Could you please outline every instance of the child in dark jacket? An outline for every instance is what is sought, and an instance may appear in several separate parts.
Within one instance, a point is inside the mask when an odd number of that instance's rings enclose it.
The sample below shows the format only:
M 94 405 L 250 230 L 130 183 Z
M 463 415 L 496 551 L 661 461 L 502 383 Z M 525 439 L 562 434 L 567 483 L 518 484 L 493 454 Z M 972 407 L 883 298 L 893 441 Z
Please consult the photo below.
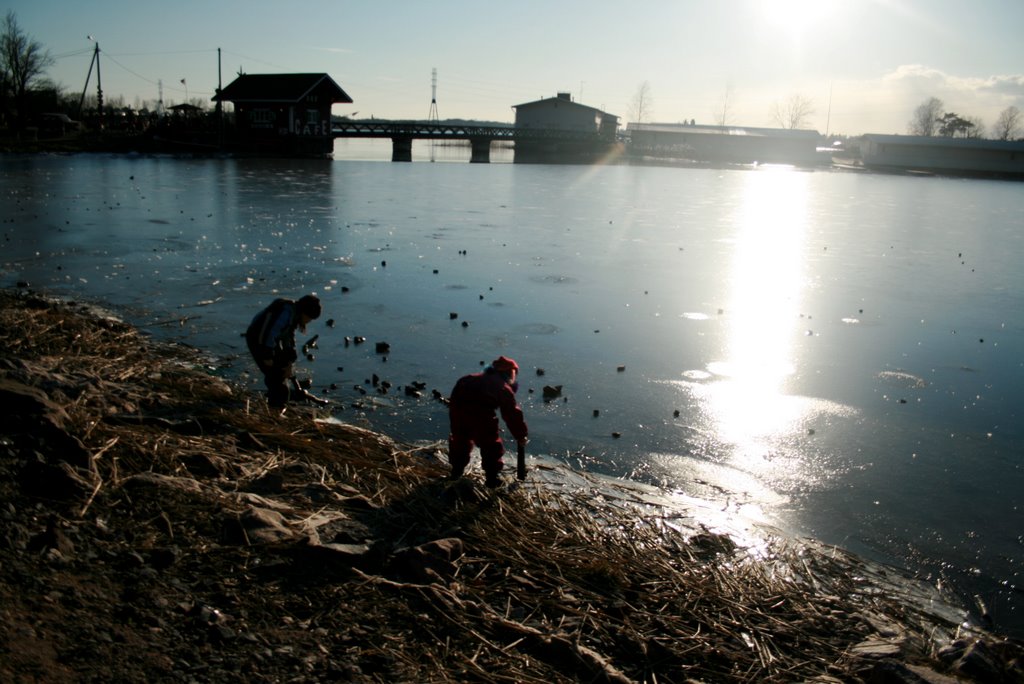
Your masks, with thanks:
M 284 407 L 290 395 L 288 381 L 294 377 L 293 365 L 298 356 L 295 346 L 295 329 L 305 332 L 306 325 L 321 316 L 321 304 L 318 296 L 310 294 L 302 297 L 297 301 L 282 298 L 276 299 L 254 317 L 246 332 L 247 345 L 253 357 L 263 374 L 267 391 L 268 404 L 272 407 Z

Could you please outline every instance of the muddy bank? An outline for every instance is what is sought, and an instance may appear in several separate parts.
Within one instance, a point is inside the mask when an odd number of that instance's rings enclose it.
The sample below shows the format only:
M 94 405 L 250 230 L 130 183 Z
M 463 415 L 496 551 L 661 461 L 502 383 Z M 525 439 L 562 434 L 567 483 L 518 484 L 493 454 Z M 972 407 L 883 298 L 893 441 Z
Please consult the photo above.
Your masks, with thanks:
M 6 681 L 596 681 L 821 681 L 1023 681 L 1020 644 L 963 624 L 965 613 L 893 570 L 869 566 L 839 550 L 767 536 L 752 547 L 716 532 L 677 525 L 680 514 L 625 496 L 613 497 L 583 476 L 557 479 L 535 471 L 525 485 L 492 492 L 473 479 L 446 484 L 443 445 L 405 445 L 361 428 L 330 422 L 322 408 L 294 405 L 282 416 L 269 412 L 258 395 L 215 378 L 200 355 L 184 347 L 155 344 L 128 326 L 81 308 L 11 291 L 0 293 L 0 611 L 0 676 Z

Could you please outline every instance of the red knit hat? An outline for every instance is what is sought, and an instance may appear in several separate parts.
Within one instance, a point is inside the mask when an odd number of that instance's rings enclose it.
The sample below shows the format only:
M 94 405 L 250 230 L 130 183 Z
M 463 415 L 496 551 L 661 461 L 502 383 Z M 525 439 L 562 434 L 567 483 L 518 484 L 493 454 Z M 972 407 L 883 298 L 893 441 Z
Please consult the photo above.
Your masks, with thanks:
M 495 370 L 508 372 L 507 371 L 515 370 L 518 374 L 519 367 L 516 361 L 510 358 L 504 356 L 500 356 L 495 360 L 493 361 L 491 365 Z

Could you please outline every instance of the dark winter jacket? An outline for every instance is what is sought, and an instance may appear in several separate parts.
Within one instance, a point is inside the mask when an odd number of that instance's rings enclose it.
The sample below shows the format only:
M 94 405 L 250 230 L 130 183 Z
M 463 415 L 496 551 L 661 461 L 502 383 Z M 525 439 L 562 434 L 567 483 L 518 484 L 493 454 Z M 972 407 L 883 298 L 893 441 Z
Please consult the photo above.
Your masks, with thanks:
M 250 349 L 257 360 L 275 359 L 275 363 L 291 363 L 298 357 L 295 348 L 295 332 L 299 324 L 300 318 L 297 305 L 293 300 L 278 298 L 254 317 L 248 328 L 246 336 Z

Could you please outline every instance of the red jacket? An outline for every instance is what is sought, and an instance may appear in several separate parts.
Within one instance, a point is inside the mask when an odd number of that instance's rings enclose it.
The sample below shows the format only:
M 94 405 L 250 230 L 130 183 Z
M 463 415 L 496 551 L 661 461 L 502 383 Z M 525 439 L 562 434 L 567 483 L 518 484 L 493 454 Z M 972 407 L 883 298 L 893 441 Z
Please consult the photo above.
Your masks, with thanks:
M 483 372 L 467 375 L 458 380 L 451 394 L 450 401 L 450 413 L 453 431 L 461 430 L 474 431 L 482 429 L 492 423 L 497 428 L 495 412 L 499 411 L 510 432 L 517 441 L 526 439 L 528 430 L 521 408 L 517 403 L 515 393 L 502 373 L 489 368 Z

